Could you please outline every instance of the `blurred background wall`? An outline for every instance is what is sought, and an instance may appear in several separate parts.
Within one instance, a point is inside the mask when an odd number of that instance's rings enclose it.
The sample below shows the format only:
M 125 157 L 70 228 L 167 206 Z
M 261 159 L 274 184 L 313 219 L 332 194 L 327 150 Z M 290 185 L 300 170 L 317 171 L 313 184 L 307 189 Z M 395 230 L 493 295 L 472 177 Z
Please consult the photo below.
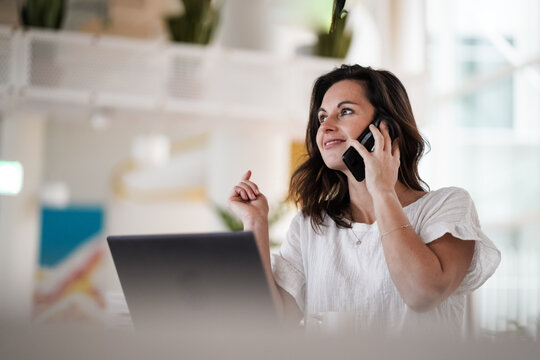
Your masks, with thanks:
M 127 319 L 124 301 L 104 239 L 109 234 L 222 231 L 228 229 L 217 209 L 225 205 L 231 187 L 248 168 L 267 197 L 277 220 L 270 231 L 273 242 L 280 243 L 295 210 L 281 204 L 287 193 L 289 175 L 301 156 L 311 87 L 316 77 L 345 62 L 392 70 L 407 87 L 419 127 L 432 146 L 422 163 L 421 174 L 433 190 L 445 186 L 462 186 L 472 193 L 485 231 L 501 249 L 504 258 L 496 274 L 470 298 L 473 310 L 469 315 L 470 329 L 481 336 L 507 335 L 534 338 L 538 337 L 540 302 L 540 100 L 540 3 L 533 0 L 462 1 L 410 0 L 347 0 L 346 34 L 351 38 L 345 55 L 321 55 L 317 48 L 331 21 L 332 0 L 232 0 L 195 2 L 175 0 L 66 0 L 61 14 L 48 7 L 60 25 L 21 21 L 22 1 L 0 0 L 0 255 L 0 317 L 25 322 L 88 322 L 112 326 Z M 193 33 L 183 27 L 187 15 L 197 17 L 208 26 Z

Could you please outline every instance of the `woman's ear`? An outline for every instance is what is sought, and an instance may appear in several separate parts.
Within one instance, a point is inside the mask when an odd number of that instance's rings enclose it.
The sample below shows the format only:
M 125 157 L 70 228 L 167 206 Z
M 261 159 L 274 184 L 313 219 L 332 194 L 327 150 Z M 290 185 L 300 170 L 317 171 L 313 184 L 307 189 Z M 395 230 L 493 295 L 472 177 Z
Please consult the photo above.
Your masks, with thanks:
M 400 142 L 400 138 L 395 138 L 392 142 L 392 155 L 396 156 L 397 155 L 399 160 L 400 153 L 400 149 L 399 146 Z

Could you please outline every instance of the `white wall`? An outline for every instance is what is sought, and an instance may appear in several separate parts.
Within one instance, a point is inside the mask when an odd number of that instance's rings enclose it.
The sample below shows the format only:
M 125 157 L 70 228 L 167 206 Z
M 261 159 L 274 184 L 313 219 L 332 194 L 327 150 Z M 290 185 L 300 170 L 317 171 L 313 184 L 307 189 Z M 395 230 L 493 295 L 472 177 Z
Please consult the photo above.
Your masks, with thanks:
M 37 261 L 39 245 L 38 241 L 40 230 L 40 212 L 38 198 L 41 179 L 44 136 L 44 125 L 45 119 L 39 114 L 24 112 L 3 114 L 0 124 L 0 159 L 18 161 L 22 163 L 24 172 L 24 182 L 21 192 L 16 196 L 0 196 L 0 322 L 7 320 L 20 323 L 30 322 L 32 307 L 34 271 Z

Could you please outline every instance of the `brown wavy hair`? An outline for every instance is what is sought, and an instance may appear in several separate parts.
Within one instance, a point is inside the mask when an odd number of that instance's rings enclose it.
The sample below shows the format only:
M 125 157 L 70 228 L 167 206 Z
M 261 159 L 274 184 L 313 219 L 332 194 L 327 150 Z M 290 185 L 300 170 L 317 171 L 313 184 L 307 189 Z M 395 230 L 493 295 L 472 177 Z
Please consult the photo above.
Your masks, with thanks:
M 410 189 L 422 191 L 430 190 L 428 185 L 419 177 L 418 164 L 428 143 L 418 131 L 406 90 L 403 85 L 395 75 L 388 71 L 374 69 L 357 65 L 344 65 L 316 79 L 313 88 L 305 143 L 307 151 L 307 159 L 296 169 L 291 178 L 288 198 L 296 204 L 305 216 L 310 216 L 313 228 L 317 231 L 324 224 L 325 214 L 333 219 L 339 227 L 350 228 L 352 218 L 347 177 L 341 172 L 330 169 L 325 165 L 316 142 L 316 137 L 320 124 L 318 118 L 318 112 L 325 94 L 332 85 L 343 80 L 353 80 L 358 81 L 363 85 L 367 99 L 375 109 L 375 114 L 385 114 L 393 124 L 389 124 L 394 130 L 398 139 L 400 151 L 400 167 L 397 179 Z

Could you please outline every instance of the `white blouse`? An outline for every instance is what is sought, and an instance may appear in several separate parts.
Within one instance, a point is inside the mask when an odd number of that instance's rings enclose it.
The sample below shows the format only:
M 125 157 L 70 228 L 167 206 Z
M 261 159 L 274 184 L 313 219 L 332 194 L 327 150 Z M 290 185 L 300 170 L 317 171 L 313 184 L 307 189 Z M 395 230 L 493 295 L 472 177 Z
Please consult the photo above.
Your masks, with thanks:
M 272 255 L 272 266 L 275 280 L 279 286 L 292 295 L 303 312 L 307 329 L 324 326 L 323 322 L 347 313 L 348 323 L 352 322 L 354 330 L 380 329 L 384 331 L 399 331 L 409 326 L 420 326 L 425 328 L 430 325 L 443 326 L 459 334 L 464 324 L 466 300 L 465 295 L 481 286 L 494 272 L 500 261 L 500 252 L 486 235 L 481 230 L 475 206 L 468 192 L 461 188 L 452 187 L 430 192 L 403 209 L 412 225 L 426 245 L 448 233 L 459 239 L 476 241 L 472 262 L 464 279 L 454 293 L 434 309 L 421 313 L 415 312 L 406 305 L 392 282 L 384 255 L 377 224 L 354 223 L 352 229 L 339 228 L 331 218 L 327 217 L 320 233 L 314 231 L 309 218 L 300 213 L 295 216 L 279 252 Z

